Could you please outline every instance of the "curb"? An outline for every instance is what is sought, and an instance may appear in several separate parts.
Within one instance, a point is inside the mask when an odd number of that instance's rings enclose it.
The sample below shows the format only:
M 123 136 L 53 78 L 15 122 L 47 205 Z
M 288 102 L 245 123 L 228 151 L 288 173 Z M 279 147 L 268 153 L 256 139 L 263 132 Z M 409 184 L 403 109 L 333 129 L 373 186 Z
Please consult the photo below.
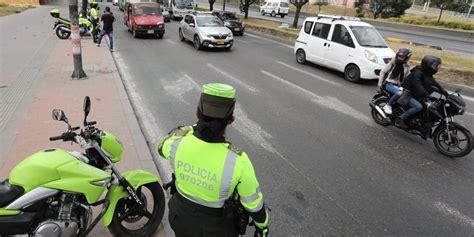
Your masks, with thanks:
M 387 40 L 385 41 L 396 43 L 410 44 L 411 45 L 419 46 L 427 48 L 431 48 L 439 50 L 443 50 L 442 47 L 438 46 L 436 46 L 428 44 L 414 42 L 391 37 L 388 37 L 384 39 Z
M 170 178 L 162 176 L 159 168 L 160 166 L 153 152 L 154 146 L 148 142 L 149 140 L 142 125 L 140 121 L 141 121 L 136 111 L 137 111 L 132 100 L 128 89 L 125 83 L 124 78 L 124 74 L 119 66 L 113 52 L 110 52 L 109 54 L 113 60 L 115 66 L 117 70 L 117 76 L 120 80 L 120 82 L 117 81 L 116 84 L 119 89 L 121 94 L 126 98 L 128 103 L 126 103 L 127 110 L 131 111 L 131 115 L 127 120 L 140 130 L 140 135 L 138 139 L 140 141 L 136 144 L 140 144 L 144 149 L 137 150 L 137 153 L 143 154 L 146 158 L 140 160 L 152 161 L 161 180 L 161 185 Z M 165 195 L 165 210 L 163 218 L 161 223 L 164 229 L 164 233 L 166 237 L 175 237 L 174 233 L 170 226 L 168 219 L 168 210 L 167 205 L 170 197 L 169 193 L 165 190 L 163 190 Z M 150 169 L 150 167 L 147 168 Z

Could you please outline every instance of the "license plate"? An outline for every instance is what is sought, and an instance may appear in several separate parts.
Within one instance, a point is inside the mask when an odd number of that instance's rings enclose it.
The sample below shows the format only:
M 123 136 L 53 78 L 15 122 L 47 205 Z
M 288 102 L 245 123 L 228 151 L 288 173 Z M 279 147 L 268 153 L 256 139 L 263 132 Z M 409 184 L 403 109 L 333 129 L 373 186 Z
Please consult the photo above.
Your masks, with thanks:
M 234 31 L 240 31 L 240 28 L 234 28 Z
M 217 40 L 217 44 L 220 45 L 222 45 L 226 42 L 223 40 Z
M 148 30 L 147 33 L 150 34 L 154 34 L 154 30 Z

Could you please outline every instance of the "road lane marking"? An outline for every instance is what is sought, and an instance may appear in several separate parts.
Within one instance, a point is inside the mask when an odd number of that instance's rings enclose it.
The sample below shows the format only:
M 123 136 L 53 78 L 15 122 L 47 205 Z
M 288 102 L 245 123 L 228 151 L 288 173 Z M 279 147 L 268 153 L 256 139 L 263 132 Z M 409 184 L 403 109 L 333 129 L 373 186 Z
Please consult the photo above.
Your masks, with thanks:
M 367 116 L 359 111 L 354 109 L 350 106 L 341 101 L 337 98 L 328 96 L 324 97 L 318 95 L 308 90 L 279 77 L 261 69 L 261 73 L 262 73 L 283 83 L 300 91 L 309 96 L 312 100 L 314 102 L 325 107 L 342 113 L 350 116 L 363 122 L 369 126 L 374 126 L 372 120 Z
M 300 72 L 317 79 L 328 83 L 333 84 L 331 85 L 341 86 L 341 84 L 335 82 L 321 77 L 309 72 L 302 69 L 298 68 L 295 67 L 280 61 L 278 61 L 276 62 L 284 66 L 294 70 Z
M 247 33 L 246 35 L 248 35 L 248 36 L 262 40 L 265 40 L 273 43 L 278 44 L 285 47 L 292 49 L 294 48 L 293 46 L 279 42 L 275 40 L 270 39 Z
M 464 113 L 467 115 L 474 116 L 474 113 L 466 112 Z
M 179 78 L 180 79 L 170 81 L 165 79 L 166 78 L 161 78 L 161 82 L 162 86 L 168 93 L 169 94 L 185 104 L 190 105 L 184 98 L 184 95 L 190 91 L 194 89 L 195 85 L 189 80 L 188 79 L 189 76 L 185 74 L 184 76 Z
M 474 227 L 474 219 L 473 219 L 457 210 L 458 209 L 453 208 L 446 204 L 441 202 L 435 202 L 434 205 L 438 210 L 446 214 L 450 215 L 454 217 L 458 220 L 467 225 L 469 225 L 472 227 Z
M 171 44 L 175 44 L 177 43 L 169 39 L 166 39 L 166 43 L 167 42 Z
M 218 68 L 210 63 L 208 63 L 207 66 L 225 76 L 235 82 L 239 84 L 248 90 L 252 92 L 259 92 L 259 90 L 254 87 L 251 86 L 236 78 L 230 74 Z

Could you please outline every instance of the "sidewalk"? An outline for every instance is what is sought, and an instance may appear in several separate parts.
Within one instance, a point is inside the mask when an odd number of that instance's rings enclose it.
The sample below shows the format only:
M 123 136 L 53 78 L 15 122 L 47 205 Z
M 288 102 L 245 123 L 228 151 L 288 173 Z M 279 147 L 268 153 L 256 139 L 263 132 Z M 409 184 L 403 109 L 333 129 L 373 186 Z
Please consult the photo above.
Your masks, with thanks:
M 12 145 L 7 148 L 6 154 L 0 162 L 0 180 L 7 178 L 11 169 L 24 158 L 38 151 L 53 147 L 81 151 L 80 147 L 59 141 L 51 142 L 47 139 L 51 136 L 59 135 L 67 129 L 64 123 L 52 120 L 50 110 L 59 108 L 64 111 L 72 125 L 82 125 L 83 113 L 82 109 L 84 96 L 90 96 L 92 104 L 89 119 L 96 121 L 98 128 L 111 132 L 120 139 L 124 147 L 123 160 L 118 164 L 118 169 L 122 171 L 137 169 L 143 169 L 158 175 L 157 171 L 125 91 L 112 57 L 105 44 L 98 48 L 89 37 L 82 40 L 82 46 L 84 69 L 89 78 L 82 80 L 72 80 L 70 77 L 73 70 L 72 49 L 70 40 L 61 40 L 52 38 L 54 41 L 53 46 L 48 58 L 42 58 L 42 62 L 44 74 L 37 71 L 35 76 L 40 75 L 36 83 L 24 83 L 19 85 L 31 87 L 28 94 L 23 100 L 31 100 L 25 107 L 25 116 L 20 118 L 12 116 L 10 120 L 17 120 L 18 126 L 8 126 L 14 136 L 1 138 L 11 141 Z M 108 230 L 100 222 L 89 236 L 111 236 Z M 161 225 L 154 236 L 165 237 L 163 225 Z M 16 92 L 20 93 L 22 88 L 18 85 Z M 8 81 L 14 84 L 15 77 Z M 7 98 L 3 92 L 2 100 Z M 12 47 L 21 47 L 19 44 Z

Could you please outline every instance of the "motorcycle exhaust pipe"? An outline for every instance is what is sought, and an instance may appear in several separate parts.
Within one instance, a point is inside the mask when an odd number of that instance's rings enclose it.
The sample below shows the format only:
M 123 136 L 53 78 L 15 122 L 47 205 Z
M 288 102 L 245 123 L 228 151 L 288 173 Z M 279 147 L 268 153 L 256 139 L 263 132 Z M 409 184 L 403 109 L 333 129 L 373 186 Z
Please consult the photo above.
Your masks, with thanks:
M 380 107 L 375 105 L 374 103 L 373 105 L 373 101 L 372 103 L 371 101 L 369 105 L 373 108 L 375 108 L 378 113 L 385 119 L 387 119 L 387 117 L 385 113 Z
M 70 28 L 66 27 L 58 26 L 61 30 L 67 32 L 71 32 Z

